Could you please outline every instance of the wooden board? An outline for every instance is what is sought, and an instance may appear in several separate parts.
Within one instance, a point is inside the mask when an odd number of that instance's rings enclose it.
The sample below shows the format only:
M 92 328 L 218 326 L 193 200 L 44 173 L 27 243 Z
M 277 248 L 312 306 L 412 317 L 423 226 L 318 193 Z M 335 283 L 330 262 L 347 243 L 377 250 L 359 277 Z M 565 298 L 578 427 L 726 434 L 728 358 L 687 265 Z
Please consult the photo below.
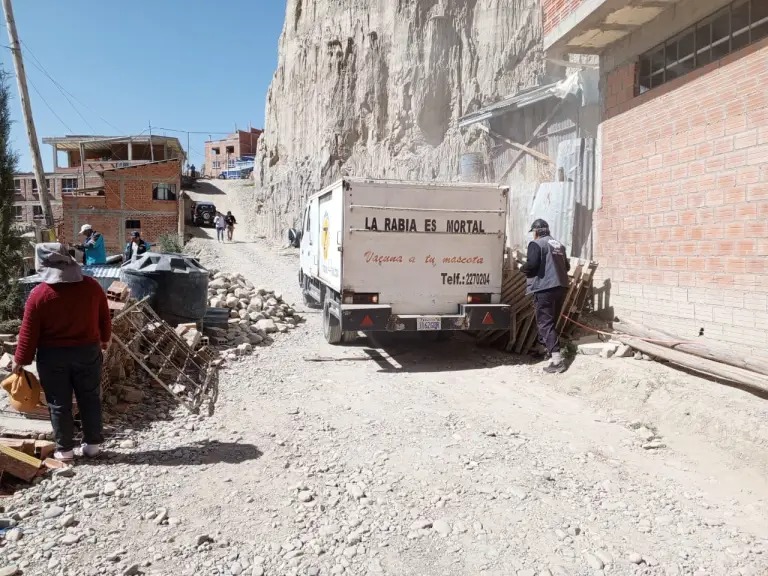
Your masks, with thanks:
M 37 475 L 38 471 L 42 465 L 42 461 L 20 451 L 0 445 L 0 472 L 9 474 L 15 477 L 29 482 Z
M 500 341 L 503 337 L 507 337 L 506 351 L 527 355 L 535 346 L 537 339 L 537 329 L 532 297 L 526 294 L 527 288 L 527 279 L 517 266 L 514 253 L 508 251 L 503 277 L 501 293 L 501 302 L 510 305 L 510 330 L 504 331 L 478 332 L 475 336 L 479 344 L 488 345 Z M 567 292 L 562 316 L 558 321 L 557 328 L 561 336 L 568 337 L 577 326 L 571 320 L 578 320 L 591 292 L 593 276 L 598 263 L 590 262 L 581 262 L 577 259 L 572 259 L 571 268 L 569 272 L 570 285 Z

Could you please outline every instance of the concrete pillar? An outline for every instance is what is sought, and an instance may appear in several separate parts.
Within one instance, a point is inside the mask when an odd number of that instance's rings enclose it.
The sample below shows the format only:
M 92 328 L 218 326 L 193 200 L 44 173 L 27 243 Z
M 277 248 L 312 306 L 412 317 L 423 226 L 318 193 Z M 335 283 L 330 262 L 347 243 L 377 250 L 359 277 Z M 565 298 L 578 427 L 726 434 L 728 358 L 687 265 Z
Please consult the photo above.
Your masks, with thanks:
M 133 153 L 132 144 L 132 140 L 129 140 L 128 145 L 128 160 L 129 162 L 133 160 Z
M 163 146 L 163 160 L 167 160 L 168 158 L 168 147 L 167 143 L 164 143 Z
M 53 170 L 55 173 L 58 169 L 58 152 L 57 145 L 53 144 Z

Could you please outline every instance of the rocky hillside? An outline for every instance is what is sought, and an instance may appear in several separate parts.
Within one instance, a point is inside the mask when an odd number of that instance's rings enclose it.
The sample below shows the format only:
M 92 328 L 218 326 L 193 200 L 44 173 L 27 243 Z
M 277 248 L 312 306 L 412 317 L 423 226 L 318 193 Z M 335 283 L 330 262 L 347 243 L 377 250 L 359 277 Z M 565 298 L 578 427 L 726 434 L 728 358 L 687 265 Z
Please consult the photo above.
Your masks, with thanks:
M 259 227 L 273 237 L 295 224 L 303 197 L 343 175 L 402 178 L 420 180 L 457 178 L 461 153 L 486 149 L 481 134 L 460 132 L 456 122 L 461 116 L 524 87 L 535 85 L 543 70 L 540 11 L 538 0 L 288 0 L 285 24 L 280 41 L 279 62 L 266 102 L 266 125 L 255 172 L 256 184 L 263 190 L 257 206 Z

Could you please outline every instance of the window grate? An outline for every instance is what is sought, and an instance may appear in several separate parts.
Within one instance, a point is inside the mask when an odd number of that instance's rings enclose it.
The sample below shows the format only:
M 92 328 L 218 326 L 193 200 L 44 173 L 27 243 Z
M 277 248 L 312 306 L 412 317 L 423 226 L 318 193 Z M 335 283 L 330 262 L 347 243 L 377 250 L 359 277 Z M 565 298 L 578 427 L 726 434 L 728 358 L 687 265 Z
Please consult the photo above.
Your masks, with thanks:
M 640 56 L 635 94 L 639 95 L 709 64 L 745 47 L 768 37 L 768 2 L 764 0 L 736 0 L 728 6 L 702 20 L 644 54 Z

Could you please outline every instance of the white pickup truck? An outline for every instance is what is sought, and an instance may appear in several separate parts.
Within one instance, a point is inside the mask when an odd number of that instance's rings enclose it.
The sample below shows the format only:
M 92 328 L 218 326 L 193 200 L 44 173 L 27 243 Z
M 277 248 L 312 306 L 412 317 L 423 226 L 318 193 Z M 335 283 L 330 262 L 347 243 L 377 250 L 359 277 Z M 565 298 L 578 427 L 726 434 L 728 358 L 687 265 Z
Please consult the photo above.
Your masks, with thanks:
M 291 237 L 300 249 L 300 283 L 306 304 L 323 308 L 324 337 L 331 344 L 350 342 L 361 332 L 391 331 L 419 331 L 439 334 L 454 330 L 497 330 L 510 328 L 509 307 L 500 303 L 505 239 L 508 189 L 493 185 L 458 183 L 419 183 L 346 178 L 310 197 L 304 210 L 300 230 L 292 232 Z

